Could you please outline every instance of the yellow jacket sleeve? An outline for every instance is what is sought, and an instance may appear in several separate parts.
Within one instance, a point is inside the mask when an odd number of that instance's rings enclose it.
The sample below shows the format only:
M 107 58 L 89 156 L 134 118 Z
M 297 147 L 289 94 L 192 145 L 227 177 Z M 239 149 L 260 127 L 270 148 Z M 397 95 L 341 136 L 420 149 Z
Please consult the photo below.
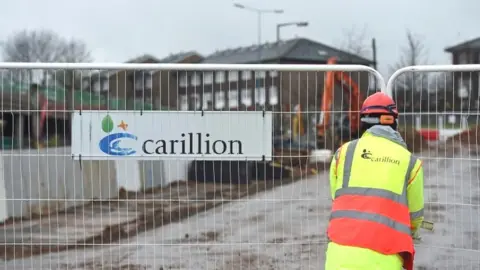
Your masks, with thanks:
M 337 180 L 336 171 L 336 160 L 335 155 L 332 159 L 330 167 L 329 176 L 330 174 L 330 187 L 332 201 L 334 199 L 336 188 L 336 178 Z
M 416 232 L 421 225 L 424 219 L 424 175 L 423 168 L 421 159 L 417 161 L 411 174 L 409 182 L 407 188 L 407 195 L 412 229 L 412 233 L 416 233 Z
M 332 201 L 335 197 L 335 193 L 337 189 L 337 161 L 338 161 L 341 149 L 340 147 L 336 152 L 331 162 L 329 174 L 330 176 L 330 187 Z

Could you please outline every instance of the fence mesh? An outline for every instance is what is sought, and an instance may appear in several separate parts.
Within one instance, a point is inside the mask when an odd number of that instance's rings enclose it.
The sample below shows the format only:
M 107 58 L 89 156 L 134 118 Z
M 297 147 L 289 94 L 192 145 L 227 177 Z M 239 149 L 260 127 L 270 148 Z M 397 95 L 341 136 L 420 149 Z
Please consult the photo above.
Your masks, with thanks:
M 132 70 L 60 70 L 6 69 L 1 72 L 0 85 L 2 136 L 0 163 L 4 182 L 0 187 L 0 213 L 3 220 L 0 250 L 3 269 L 324 269 L 326 238 L 325 233 L 331 204 L 328 178 L 329 150 L 334 150 L 342 143 L 358 136 L 352 111 L 368 95 L 376 91 L 371 74 L 365 71 L 342 73 L 353 79 L 355 85 L 348 85 L 338 74 L 320 71 L 274 70 L 163 70 L 145 68 Z M 424 161 L 425 177 L 426 219 L 435 223 L 435 231 L 421 231 L 423 238 L 417 245 L 416 265 L 421 269 L 477 269 L 480 264 L 478 250 L 479 213 L 476 126 L 478 119 L 478 90 L 478 74 L 474 72 L 452 73 L 417 73 L 406 73 L 395 79 L 393 93 L 401 114 L 400 131 L 410 149 Z M 184 111 L 199 113 L 224 112 L 272 112 L 272 161 L 245 161 L 166 158 L 139 160 L 133 158 L 96 160 L 72 158 L 72 113 L 94 111 L 114 117 L 119 114 L 167 111 L 175 122 Z M 247 133 L 254 133 L 248 122 L 221 122 L 226 131 L 239 126 Z M 142 128 L 154 130 L 162 127 L 162 123 L 153 122 Z M 351 96 L 356 88 L 359 96 Z M 128 123 L 134 129 L 136 122 Z
M 393 80 L 393 93 L 400 109 L 401 117 L 401 133 L 406 139 L 410 138 L 413 150 L 422 151 L 416 154 L 423 160 L 425 175 L 425 219 L 435 223 L 434 232 L 422 231 L 422 241 L 416 245 L 416 264 L 419 269 L 480 269 L 478 234 L 480 227 L 478 151 L 479 97 L 479 71 L 457 72 L 448 71 L 436 72 L 419 71 L 405 72 Z

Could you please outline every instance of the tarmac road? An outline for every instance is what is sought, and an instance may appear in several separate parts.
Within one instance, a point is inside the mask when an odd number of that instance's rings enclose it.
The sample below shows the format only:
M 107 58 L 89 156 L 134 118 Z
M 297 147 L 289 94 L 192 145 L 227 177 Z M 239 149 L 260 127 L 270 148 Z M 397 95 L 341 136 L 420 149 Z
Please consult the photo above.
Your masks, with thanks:
M 4 269 L 226 269 L 323 269 L 326 239 L 325 234 L 330 205 L 327 172 L 319 175 L 257 195 L 249 199 L 231 203 L 187 219 L 179 223 L 171 224 L 139 235 L 129 241 L 93 250 L 80 250 L 34 257 L 21 260 L 9 261 L 2 265 Z M 479 163 L 476 157 L 465 151 L 453 159 L 451 155 L 428 153 L 420 155 L 424 160 L 426 183 L 426 218 L 435 222 L 435 232 L 421 231 L 423 241 L 417 246 L 416 269 L 480 269 L 479 235 L 480 231 L 480 190 Z

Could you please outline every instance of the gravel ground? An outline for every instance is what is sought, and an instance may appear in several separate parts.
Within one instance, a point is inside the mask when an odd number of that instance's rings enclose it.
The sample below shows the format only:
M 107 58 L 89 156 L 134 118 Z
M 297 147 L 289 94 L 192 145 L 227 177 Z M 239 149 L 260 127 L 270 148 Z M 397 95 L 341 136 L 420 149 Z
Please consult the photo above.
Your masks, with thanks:
M 323 269 L 326 238 L 325 233 L 330 204 L 327 173 L 323 172 L 302 181 L 283 186 L 251 198 L 224 205 L 181 221 L 142 233 L 127 241 L 87 250 L 81 250 L 50 254 L 5 262 L 2 269 L 226 269 Z M 422 231 L 423 241 L 417 246 L 416 269 L 480 269 L 479 235 L 480 231 L 480 191 L 479 163 L 476 157 L 465 151 L 454 155 L 450 153 L 423 153 L 426 182 L 426 219 L 436 222 L 434 232 Z

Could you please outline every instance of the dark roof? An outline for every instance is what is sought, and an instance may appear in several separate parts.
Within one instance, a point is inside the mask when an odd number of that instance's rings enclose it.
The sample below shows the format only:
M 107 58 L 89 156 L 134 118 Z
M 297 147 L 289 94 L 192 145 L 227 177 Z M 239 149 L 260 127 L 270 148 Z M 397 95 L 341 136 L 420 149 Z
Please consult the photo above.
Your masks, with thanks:
M 325 62 L 331 57 L 336 56 L 339 63 L 362 64 L 372 64 L 372 61 L 362 57 L 337 49 L 321 43 L 304 38 L 297 38 L 273 43 L 265 43 L 260 46 L 254 45 L 247 47 L 241 47 L 222 51 L 218 51 L 204 58 L 203 63 L 239 63 L 253 63 L 275 61 L 281 59 L 298 60 L 320 62 Z M 260 55 L 260 62 L 258 60 Z
M 159 60 L 159 62 L 164 63 L 177 63 L 183 60 L 188 57 L 195 55 L 200 55 L 198 52 L 194 51 L 188 51 L 186 52 L 182 52 L 174 54 L 171 54 L 168 56 Z
M 194 51 L 189 51 L 187 52 L 182 52 L 174 54 L 171 54 L 165 58 L 159 59 L 149 54 L 145 54 L 135 58 L 126 61 L 126 63 L 143 63 L 149 61 L 151 61 L 161 63 L 177 63 L 190 56 L 194 55 L 198 55 L 200 54 Z M 116 72 L 106 71 L 93 71 L 92 73 L 86 76 L 86 77 L 95 75 L 96 76 L 101 76 L 108 77 L 114 74 L 116 74 Z
M 149 54 L 145 54 L 138 57 L 131 59 L 125 62 L 128 63 L 143 63 L 147 61 L 151 60 L 155 62 L 159 62 L 160 60 L 157 58 Z
M 127 61 L 127 63 L 141 63 L 146 62 L 152 60 L 153 62 L 164 63 L 176 63 L 180 62 L 186 58 L 195 55 L 200 55 L 198 52 L 194 51 L 188 51 L 186 52 L 181 52 L 173 54 L 170 54 L 169 56 L 159 59 L 149 54 L 145 54 L 143 55 Z
M 469 49 L 473 49 L 480 50 L 480 37 L 478 38 L 472 39 L 461 43 L 454 46 L 449 47 L 444 50 L 447 52 L 452 52 L 464 50 Z

